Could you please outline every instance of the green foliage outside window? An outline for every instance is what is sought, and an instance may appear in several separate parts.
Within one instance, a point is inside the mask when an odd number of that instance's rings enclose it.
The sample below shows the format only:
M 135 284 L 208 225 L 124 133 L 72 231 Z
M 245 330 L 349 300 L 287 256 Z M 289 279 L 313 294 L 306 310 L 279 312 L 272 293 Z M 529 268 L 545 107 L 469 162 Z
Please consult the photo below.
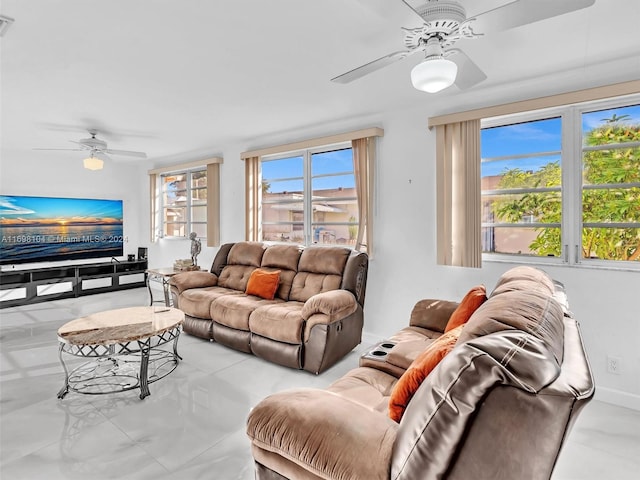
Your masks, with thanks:
M 621 185 L 610 188 L 583 189 L 582 198 L 583 223 L 640 223 L 640 188 Z M 640 147 L 623 148 L 618 147 L 610 149 L 586 151 L 583 155 L 583 182 L 584 186 L 595 185 L 627 184 L 640 182 Z M 634 261 L 640 260 L 640 228 L 584 227 L 582 233 L 582 256 L 588 258 Z M 493 202 L 493 211 L 499 221 L 518 224 L 526 216 L 540 223 L 560 223 L 562 208 L 560 192 L 535 192 L 506 198 Z M 559 162 L 553 162 L 536 171 L 526 171 L 516 168 L 505 171 L 498 186 L 501 189 L 555 187 L 561 185 L 561 168 Z M 585 134 L 585 146 L 596 146 L 640 141 L 640 124 L 624 124 L 625 116 L 614 116 Z M 529 247 L 531 251 L 542 256 L 550 255 L 561 256 L 560 228 L 536 228 L 537 235 Z

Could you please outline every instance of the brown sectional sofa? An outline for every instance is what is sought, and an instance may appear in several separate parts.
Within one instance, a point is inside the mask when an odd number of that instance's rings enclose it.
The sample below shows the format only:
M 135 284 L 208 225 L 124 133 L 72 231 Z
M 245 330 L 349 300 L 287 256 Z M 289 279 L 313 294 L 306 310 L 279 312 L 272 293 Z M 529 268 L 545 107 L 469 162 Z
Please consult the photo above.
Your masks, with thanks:
M 221 245 L 210 271 L 183 272 L 170 278 L 173 304 L 185 312 L 184 331 L 195 336 L 215 341 L 235 349 L 255 355 L 281 365 L 319 373 L 330 367 L 360 343 L 363 325 L 363 314 L 368 266 L 367 254 L 340 247 L 302 247 L 291 245 L 267 245 L 257 242 L 240 242 Z M 266 271 L 279 271 L 279 285 L 273 300 L 245 294 L 251 273 L 259 268 Z
M 578 414 L 594 393 L 593 379 L 583 346 L 578 325 L 569 310 L 561 286 L 541 271 L 528 267 L 517 267 L 505 273 L 485 303 L 476 310 L 464 326 L 455 346 L 424 380 L 410 401 L 399 423 L 391 420 L 388 413 L 389 399 L 396 383 L 416 354 L 442 334 L 456 303 L 436 300 L 420 300 L 412 312 L 410 324 L 374 350 L 382 355 L 364 355 L 361 364 L 324 390 L 312 389 L 289 390 L 272 395 L 261 401 L 250 413 L 247 424 L 258 479 L 367 479 L 461 479 L 549 479 L 565 439 Z

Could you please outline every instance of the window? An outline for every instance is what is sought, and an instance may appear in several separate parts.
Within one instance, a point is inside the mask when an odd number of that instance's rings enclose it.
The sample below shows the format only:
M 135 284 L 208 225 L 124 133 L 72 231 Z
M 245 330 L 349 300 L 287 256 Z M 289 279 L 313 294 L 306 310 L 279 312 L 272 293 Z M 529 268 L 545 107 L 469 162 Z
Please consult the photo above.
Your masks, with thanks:
M 637 99 L 631 102 L 614 101 L 594 102 L 542 111 L 483 120 L 481 133 L 482 249 L 484 253 L 546 257 L 571 264 L 605 264 L 640 261 L 640 105 Z
M 261 159 L 262 190 L 261 195 L 261 229 L 263 241 L 274 241 L 301 244 L 329 244 L 353 246 L 357 237 L 359 220 L 353 161 L 353 151 L 349 143 L 335 146 L 331 148 L 309 149 L 277 156 L 266 156 Z
M 162 232 L 164 237 L 185 237 L 194 232 L 201 238 L 207 238 L 207 169 L 202 169 L 169 173 L 160 175 L 161 191 Z
M 549 255 L 560 256 L 560 240 L 562 192 L 561 183 L 561 117 L 555 117 L 481 129 L 481 170 L 483 251 L 508 254 Z M 537 241 L 538 237 L 555 239 L 543 248 Z

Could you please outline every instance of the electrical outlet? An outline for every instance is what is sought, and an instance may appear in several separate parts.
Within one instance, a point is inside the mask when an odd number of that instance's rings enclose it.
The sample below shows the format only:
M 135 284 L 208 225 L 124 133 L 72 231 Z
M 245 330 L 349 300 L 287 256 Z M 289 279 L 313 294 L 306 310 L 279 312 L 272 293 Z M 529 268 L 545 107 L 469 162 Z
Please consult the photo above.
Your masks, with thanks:
M 617 374 L 617 375 L 621 374 L 622 364 L 622 359 L 619 357 L 611 356 L 607 356 L 607 372 L 613 374 Z

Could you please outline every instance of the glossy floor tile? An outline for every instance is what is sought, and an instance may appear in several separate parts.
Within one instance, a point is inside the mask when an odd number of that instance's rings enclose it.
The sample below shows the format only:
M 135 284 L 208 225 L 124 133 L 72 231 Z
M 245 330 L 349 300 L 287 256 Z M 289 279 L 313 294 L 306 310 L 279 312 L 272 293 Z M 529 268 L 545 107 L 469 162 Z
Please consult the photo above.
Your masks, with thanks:
M 184 359 L 175 371 L 165 378 L 150 385 L 151 395 L 141 402 L 136 390 L 112 395 L 81 395 L 71 392 L 62 401 L 55 397 L 64 379 L 58 356 L 56 329 L 65 322 L 96 311 L 147 304 L 147 293 L 144 288 L 63 300 L 0 310 L 0 476 L 1 480 L 66 479 L 134 479 L 179 480 L 202 479 L 241 480 L 254 478 L 249 442 L 244 432 L 246 417 L 251 407 L 267 395 L 287 388 L 302 387 L 323 388 L 357 365 L 360 353 L 379 339 L 366 334 L 362 344 L 336 366 L 319 376 L 274 365 L 249 355 L 187 335 L 180 336 L 178 350 Z M 584 410 L 570 435 L 556 468 L 553 480 L 636 479 L 640 470 L 640 413 L 593 400 Z

